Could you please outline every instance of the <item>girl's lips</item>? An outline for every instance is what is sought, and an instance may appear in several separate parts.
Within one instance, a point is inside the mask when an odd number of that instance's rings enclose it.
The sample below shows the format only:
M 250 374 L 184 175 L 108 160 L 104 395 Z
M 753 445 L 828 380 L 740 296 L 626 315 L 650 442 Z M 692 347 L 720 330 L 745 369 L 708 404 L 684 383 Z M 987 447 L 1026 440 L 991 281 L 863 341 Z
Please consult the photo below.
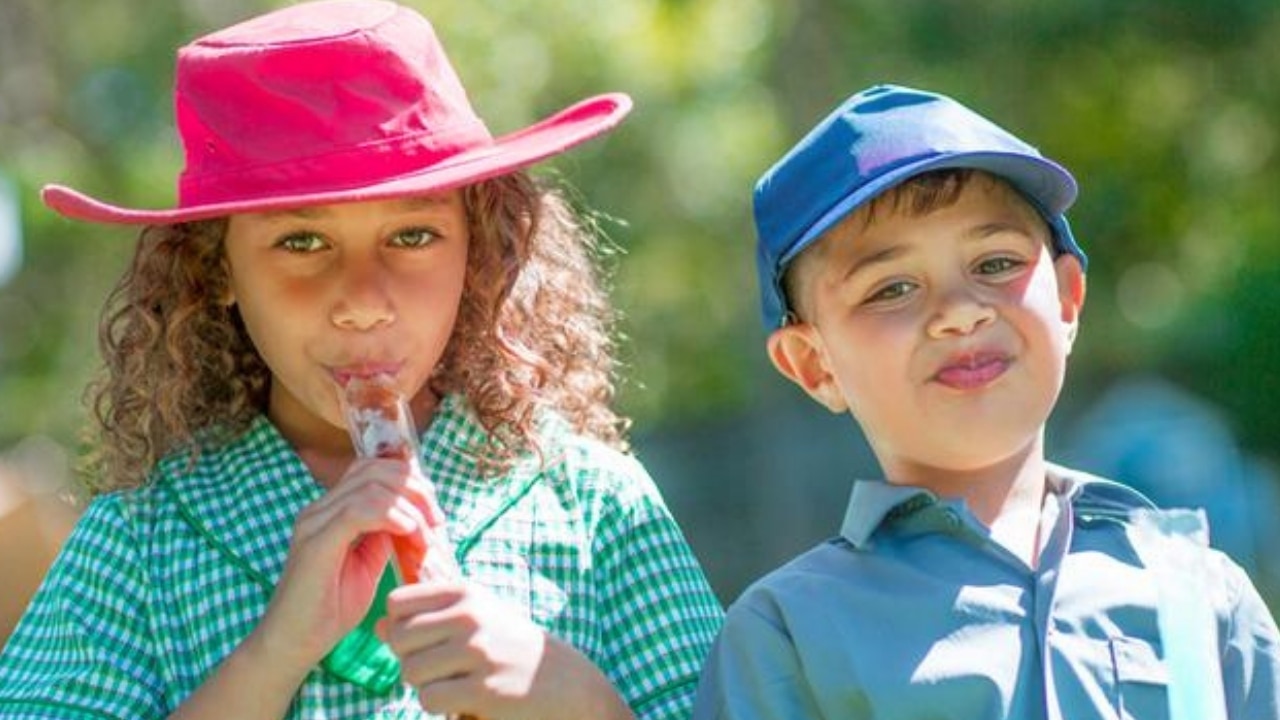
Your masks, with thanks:
M 997 353 L 979 353 L 952 358 L 935 374 L 933 379 L 944 386 L 961 390 L 968 390 L 982 387 L 992 382 L 1004 374 L 1011 364 L 1010 357 Z
M 381 375 L 392 376 L 396 375 L 400 367 L 400 363 L 362 363 L 354 365 L 350 365 L 332 368 L 331 372 L 335 380 L 340 386 L 345 386 L 352 378 L 368 378 Z

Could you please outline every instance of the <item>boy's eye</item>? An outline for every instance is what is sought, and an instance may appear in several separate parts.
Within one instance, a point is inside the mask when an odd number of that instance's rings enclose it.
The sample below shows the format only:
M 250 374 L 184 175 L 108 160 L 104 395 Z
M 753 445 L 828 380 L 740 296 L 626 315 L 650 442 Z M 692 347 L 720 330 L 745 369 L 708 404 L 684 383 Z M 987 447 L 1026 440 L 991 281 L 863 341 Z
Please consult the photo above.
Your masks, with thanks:
M 297 232 L 285 236 L 276 242 L 276 246 L 287 251 L 301 253 L 314 252 L 324 248 L 326 244 L 324 240 L 319 234 L 311 232 Z
M 416 227 L 403 230 L 396 233 L 391 240 L 391 244 L 398 247 L 415 248 L 426 246 L 438 238 L 439 234 L 433 230 L 423 227 Z
M 906 296 L 915 288 L 914 284 L 906 281 L 895 281 L 878 289 L 869 296 L 866 301 L 868 303 L 890 302 Z
M 979 275 L 996 275 L 1009 272 L 1025 265 L 1025 262 L 1017 258 L 1008 256 L 997 256 L 980 261 L 975 268 Z

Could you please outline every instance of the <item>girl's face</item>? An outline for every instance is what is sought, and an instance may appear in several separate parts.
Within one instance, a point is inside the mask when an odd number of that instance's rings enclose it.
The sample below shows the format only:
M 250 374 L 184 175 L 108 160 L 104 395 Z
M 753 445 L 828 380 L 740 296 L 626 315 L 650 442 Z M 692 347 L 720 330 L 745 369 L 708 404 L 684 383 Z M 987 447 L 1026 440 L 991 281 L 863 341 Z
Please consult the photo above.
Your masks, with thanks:
M 226 250 L 231 292 L 250 337 L 272 374 L 268 414 L 284 436 L 300 449 L 351 452 L 339 402 L 340 388 L 350 377 L 389 373 L 417 408 L 431 401 L 426 385 L 452 333 L 463 288 L 469 239 L 467 219 L 460 190 L 425 197 L 348 203 L 231 216 L 227 231 Z

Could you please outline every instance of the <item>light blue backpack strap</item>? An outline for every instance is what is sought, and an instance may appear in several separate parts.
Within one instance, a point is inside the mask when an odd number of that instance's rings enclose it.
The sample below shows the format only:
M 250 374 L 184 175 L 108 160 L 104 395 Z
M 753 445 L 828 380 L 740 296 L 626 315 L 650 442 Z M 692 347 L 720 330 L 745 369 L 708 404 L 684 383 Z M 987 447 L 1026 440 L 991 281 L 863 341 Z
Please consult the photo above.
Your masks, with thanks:
M 1044 682 L 1045 720 L 1068 720 L 1061 707 L 1055 683 L 1053 662 L 1048 640 L 1048 632 L 1052 625 L 1052 612 L 1055 599 L 1057 583 L 1063 562 L 1071 546 L 1075 522 L 1072 503 L 1067 501 L 1063 505 L 1063 515 L 1055 525 L 1053 532 L 1041 555 L 1040 568 L 1049 568 L 1039 573 L 1034 609 L 1037 627 L 1042 628 L 1045 635 L 1041 643 L 1041 659 Z

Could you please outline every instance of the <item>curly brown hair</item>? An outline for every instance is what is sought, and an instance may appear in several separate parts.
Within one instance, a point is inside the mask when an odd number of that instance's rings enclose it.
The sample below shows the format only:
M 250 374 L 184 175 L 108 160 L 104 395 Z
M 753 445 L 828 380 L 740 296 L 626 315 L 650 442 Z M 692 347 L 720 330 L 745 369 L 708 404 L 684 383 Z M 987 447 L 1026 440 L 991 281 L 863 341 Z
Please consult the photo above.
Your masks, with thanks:
M 540 452 L 536 427 L 542 410 L 554 410 L 579 432 L 626 452 L 628 421 L 615 412 L 614 314 L 602 283 L 600 233 L 573 208 L 559 190 L 520 171 L 466 187 L 463 196 L 472 238 L 458 319 L 445 353 L 429 382 L 436 394 L 463 393 L 490 437 L 478 452 L 483 472 L 499 472 L 524 452 Z M 186 451 L 193 460 L 202 449 L 235 436 L 266 410 L 271 372 L 251 342 L 234 306 L 226 302 L 230 288 L 224 253 L 225 219 L 148 227 L 140 233 L 133 261 L 108 297 L 100 322 L 99 343 L 104 365 L 85 393 L 92 419 L 83 481 L 91 495 L 144 484 L 151 467 L 163 456 Z

